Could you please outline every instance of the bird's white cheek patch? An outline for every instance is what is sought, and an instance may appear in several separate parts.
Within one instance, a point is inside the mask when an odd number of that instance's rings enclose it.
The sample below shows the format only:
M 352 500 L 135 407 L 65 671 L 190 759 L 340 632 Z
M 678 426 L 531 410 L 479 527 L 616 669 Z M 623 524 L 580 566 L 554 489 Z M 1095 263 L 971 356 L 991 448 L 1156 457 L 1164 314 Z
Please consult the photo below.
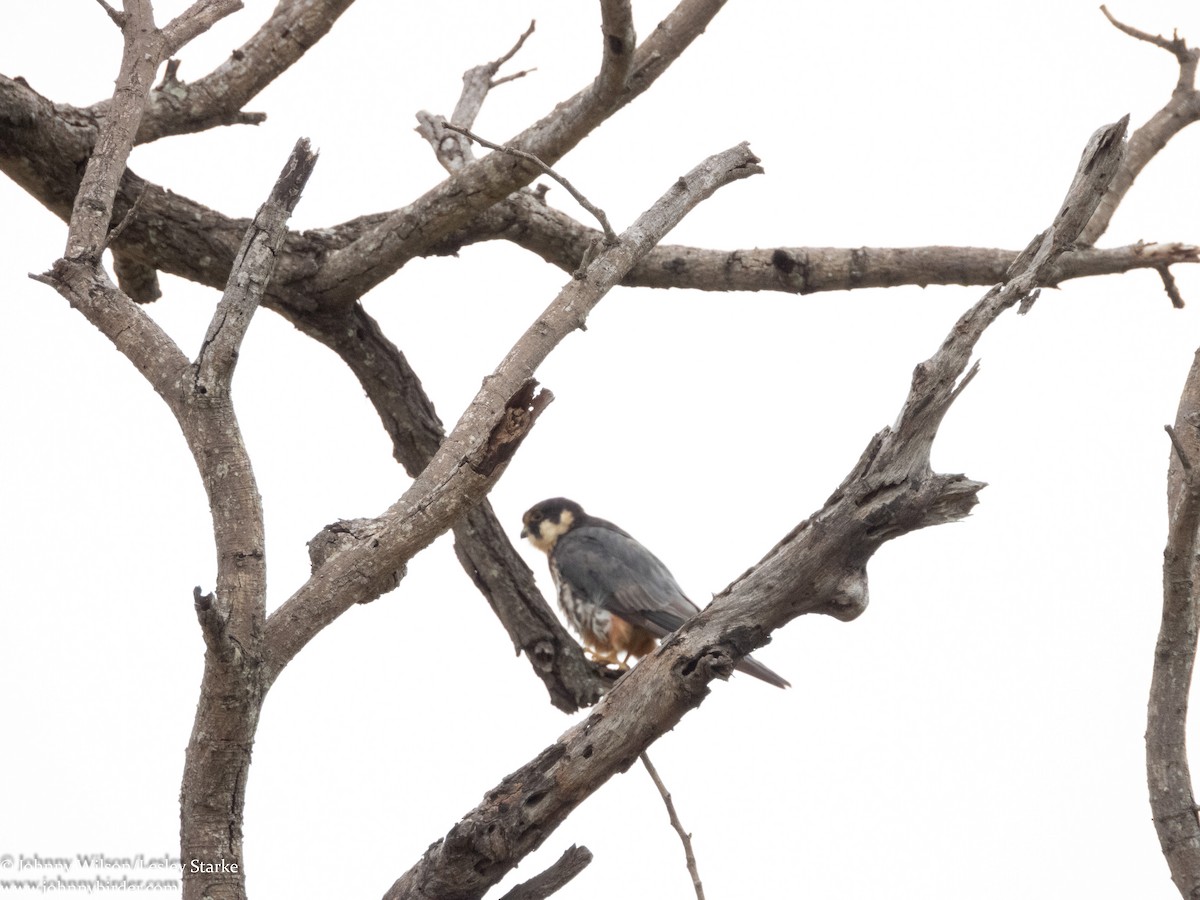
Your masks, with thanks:
M 548 520 L 544 520 L 539 523 L 537 533 L 531 536 L 531 540 L 537 548 L 545 552 L 552 548 L 558 539 L 569 530 L 573 522 L 573 518 L 569 512 L 563 511 L 560 522 L 552 522 Z

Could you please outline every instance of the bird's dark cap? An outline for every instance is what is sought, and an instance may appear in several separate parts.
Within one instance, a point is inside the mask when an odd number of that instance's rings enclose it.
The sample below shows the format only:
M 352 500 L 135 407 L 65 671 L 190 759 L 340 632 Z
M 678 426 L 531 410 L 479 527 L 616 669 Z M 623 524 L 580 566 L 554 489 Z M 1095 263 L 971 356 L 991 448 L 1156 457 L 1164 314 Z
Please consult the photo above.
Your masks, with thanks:
M 532 533 L 536 534 L 538 524 L 543 521 L 557 523 L 561 521 L 563 512 L 569 512 L 573 521 L 577 522 L 586 517 L 586 513 L 578 503 L 562 497 L 557 497 L 541 501 L 526 511 L 522 518 L 523 526 L 521 536 L 526 537 Z

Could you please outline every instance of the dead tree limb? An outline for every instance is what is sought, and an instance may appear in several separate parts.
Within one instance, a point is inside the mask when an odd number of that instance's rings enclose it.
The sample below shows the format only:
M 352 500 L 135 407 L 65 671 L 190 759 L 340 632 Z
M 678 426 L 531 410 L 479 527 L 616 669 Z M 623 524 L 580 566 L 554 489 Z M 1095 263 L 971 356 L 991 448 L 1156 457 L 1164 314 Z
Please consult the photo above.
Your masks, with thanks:
M 964 518 L 984 485 L 963 476 L 934 474 L 929 463 L 930 449 L 943 416 L 976 370 L 967 368 L 973 349 L 987 327 L 1005 310 L 1037 294 L 1039 280 L 1077 236 L 1120 163 L 1127 119 L 1096 131 L 1087 145 L 1073 184 L 1052 225 L 1033 240 L 1010 269 L 1008 280 L 990 291 L 958 320 L 934 356 L 915 368 L 910 391 L 896 424 L 877 433 L 848 477 L 819 511 L 796 527 L 754 567 L 740 577 L 618 682 L 588 717 L 493 789 L 385 893 L 386 900 L 472 900 L 481 896 L 554 831 L 577 805 L 637 760 L 639 754 L 705 699 L 711 679 L 729 676 L 738 660 L 769 640 L 771 632 L 805 613 L 824 613 L 846 621 L 857 617 L 867 606 L 866 562 L 883 543 L 908 531 Z
M 191 83 L 178 79 L 179 63 L 169 65 L 161 82 L 148 96 L 146 109 L 136 137 L 136 144 L 149 143 L 171 135 L 195 133 L 224 125 L 259 124 L 266 120 L 265 113 L 243 112 L 242 107 L 273 82 L 327 34 L 340 15 L 351 6 L 353 0 L 281 0 L 258 31 L 213 71 Z M 107 115 L 112 101 L 104 100 L 89 107 L 86 112 L 98 119 Z M 178 51 L 170 49 L 168 56 Z
M 1080 236 L 1079 244 L 1092 246 L 1106 231 L 1116 210 L 1139 174 L 1176 133 L 1200 119 L 1200 94 L 1195 87 L 1196 70 L 1200 59 L 1200 50 L 1188 47 L 1185 41 L 1176 35 L 1170 40 L 1140 31 L 1115 19 L 1104 5 L 1101 10 L 1113 25 L 1124 33 L 1164 49 L 1173 54 L 1179 64 L 1179 76 L 1171 97 L 1165 105 L 1131 135 L 1126 159 L 1091 221 Z
M 253 472 L 232 405 L 230 387 L 240 343 L 267 286 L 290 215 L 316 160 L 305 140 L 298 143 L 272 193 L 251 226 L 196 361 L 191 363 L 138 305 L 110 283 L 99 264 L 63 259 L 42 280 L 54 286 L 122 351 L 148 379 L 175 414 L 199 470 L 211 507 L 218 566 L 215 592 L 205 595 L 195 589 L 195 607 L 206 645 L 205 664 L 195 722 L 186 755 L 181 798 L 181 851 L 184 857 L 201 861 L 242 860 L 241 825 L 247 771 L 263 696 L 259 659 L 265 618 L 266 570 L 263 516 Z M 184 897 L 244 896 L 244 866 L 215 874 L 184 871 Z
M 1167 428 L 1173 446 L 1168 471 L 1168 540 L 1164 555 L 1162 620 L 1155 650 L 1146 735 L 1147 780 L 1154 825 L 1174 882 L 1183 898 L 1200 895 L 1200 828 L 1187 751 L 1187 717 L 1197 645 L 1197 593 L 1200 579 L 1200 474 L 1192 463 L 1200 457 L 1200 350 L 1183 387 L 1174 427 Z
M 562 888 L 584 869 L 592 860 L 593 856 L 587 848 L 572 845 L 552 866 L 533 878 L 518 885 L 504 895 L 500 900 L 544 900 Z
M 120 18 L 126 46 L 112 104 L 103 122 L 71 216 L 66 253 L 41 280 L 55 287 L 123 352 L 144 375 L 176 415 L 209 497 L 218 564 L 216 592 L 204 596 L 198 588 L 193 599 L 206 644 L 205 665 L 194 726 L 186 755 L 181 796 L 181 857 L 208 862 L 242 859 L 241 827 L 246 776 L 263 695 L 258 659 L 265 618 L 265 559 L 262 509 L 251 466 L 233 410 L 229 388 L 240 343 L 265 290 L 287 230 L 285 225 L 316 159 L 300 141 L 271 196 L 246 235 L 197 361 L 192 364 L 140 306 L 112 285 L 100 264 L 115 200 L 153 76 L 165 50 L 175 48 L 236 7 L 236 3 L 196 3 L 163 32 L 156 30 L 149 0 L 126 0 Z M 184 870 L 184 897 L 244 897 L 244 866 L 212 873 Z
M 418 255 L 423 255 L 446 237 L 503 198 L 530 183 L 541 171 L 528 161 L 505 154 L 492 154 L 467 166 L 408 205 L 367 226 L 356 240 L 328 255 L 312 280 L 312 292 L 324 303 L 351 303 Z M 605 36 L 600 73 L 592 84 L 561 103 L 540 120 L 504 144 L 534 155 L 551 166 L 610 116 L 645 91 L 700 34 L 724 4 L 724 0 L 682 0 L 651 35 L 635 48 L 625 47 L 618 53 Z M 618 3 L 601 3 L 603 17 L 619 16 Z M 623 33 L 619 21 L 616 33 Z
M 414 554 L 425 547 L 487 493 L 547 399 L 534 397 L 532 376 L 540 364 L 567 334 L 583 326 L 590 311 L 641 257 L 688 212 L 725 184 L 761 172 L 757 159 L 744 144 L 708 158 L 684 177 L 622 234 L 619 242 L 599 255 L 579 278 L 572 278 L 542 315 L 534 322 L 504 358 L 421 474 L 380 520 L 374 539 L 331 556 L 315 574 L 268 619 L 264 672 L 268 686 L 306 643 L 353 604 L 373 599 L 394 585 L 395 575 Z

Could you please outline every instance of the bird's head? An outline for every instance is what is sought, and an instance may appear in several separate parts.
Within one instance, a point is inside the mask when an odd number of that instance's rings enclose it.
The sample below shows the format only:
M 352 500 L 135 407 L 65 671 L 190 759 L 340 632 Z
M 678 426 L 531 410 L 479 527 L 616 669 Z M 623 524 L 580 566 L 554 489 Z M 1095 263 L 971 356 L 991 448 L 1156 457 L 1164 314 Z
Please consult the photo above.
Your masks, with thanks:
M 533 545 L 544 552 L 549 553 L 558 539 L 586 516 L 580 505 L 564 498 L 552 498 L 541 502 L 529 509 L 523 516 L 523 528 L 520 536 L 528 538 Z

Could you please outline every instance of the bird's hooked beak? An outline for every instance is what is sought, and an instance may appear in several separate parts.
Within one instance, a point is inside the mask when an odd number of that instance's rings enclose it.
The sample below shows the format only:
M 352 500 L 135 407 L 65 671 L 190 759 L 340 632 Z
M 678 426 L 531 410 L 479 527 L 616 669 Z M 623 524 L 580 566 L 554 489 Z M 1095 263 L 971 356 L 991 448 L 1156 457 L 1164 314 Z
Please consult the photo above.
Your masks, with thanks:
M 529 537 L 529 531 L 527 527 L 523 526 L 519 536 L 523 539 Z

